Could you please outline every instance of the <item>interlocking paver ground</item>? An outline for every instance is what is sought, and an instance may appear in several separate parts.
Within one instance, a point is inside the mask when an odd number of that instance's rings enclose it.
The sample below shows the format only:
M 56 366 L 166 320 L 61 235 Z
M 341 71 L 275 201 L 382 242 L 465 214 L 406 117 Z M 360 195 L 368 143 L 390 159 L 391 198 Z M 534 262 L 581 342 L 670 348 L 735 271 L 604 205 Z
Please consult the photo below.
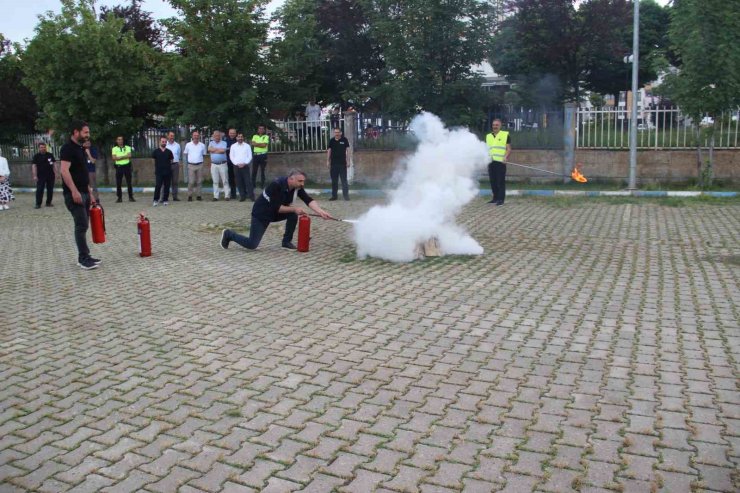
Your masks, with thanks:
M 739 491 L 740 483 L 740 395 L 738 388 L 740 341 L 740 202 L 515 198 L 499 209 L 477 200 L 465 209 L 459 220 L 485 248 L 483 256 L 435 258 L 404 265 L 355 258 L 348 224 L 314 220 L 310 253 L 289 252 L 278 247 L 283 225 L 270 227 L 259 250 L 251 253 L 235 246 L 224 252 L 217 244 L 221 227 L 247 228 L 251 203 L 180 203 L 151 210 L 145 202 L 117 204 L 105 195 L 108 242 L 92 249 L 104 262 L 97 271 L 83 272 L 75 265 L 72 220 L 59 199 L 56 208 L 33 210 L 31 195 L 20 194 L 13 210 L 0 213 L 3 325 L 0 331 L 0 491 L 18 491 L 416 491 Z M 138 258 L 135 216 L 144 207 L 152 220 L 154 257 Z M 380 200 L 361 199 L 324 205 L 341 217 L 354 218 Z

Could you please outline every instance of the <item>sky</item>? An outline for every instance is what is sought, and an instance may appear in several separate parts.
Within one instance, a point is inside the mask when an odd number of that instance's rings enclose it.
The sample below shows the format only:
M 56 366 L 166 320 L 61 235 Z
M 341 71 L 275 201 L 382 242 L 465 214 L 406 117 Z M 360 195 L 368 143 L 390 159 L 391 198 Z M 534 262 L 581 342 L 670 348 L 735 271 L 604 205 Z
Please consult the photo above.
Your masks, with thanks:
M 19 0 L 0 0 L 0 32 L 8 39 L 15 42 L 21 42 L 27 38 L 32 38 L 34 34 L 34 29 L 38 22 L 38 16 L 49 11 L 60 13 L 62 3 L 58 0 L 33 0 L 24 2 Z M 166 0 L 142 0 L 143 10 L 151 12 L 154 19 L 173 17 L 177 13 Z M 129 0 L 96 0 L 97 9 L 103 6 L 112 6 L 124 4 L 129 4 Z M 267 12 L 270 13 L 281 4 L 284 0 L 272 0 Z

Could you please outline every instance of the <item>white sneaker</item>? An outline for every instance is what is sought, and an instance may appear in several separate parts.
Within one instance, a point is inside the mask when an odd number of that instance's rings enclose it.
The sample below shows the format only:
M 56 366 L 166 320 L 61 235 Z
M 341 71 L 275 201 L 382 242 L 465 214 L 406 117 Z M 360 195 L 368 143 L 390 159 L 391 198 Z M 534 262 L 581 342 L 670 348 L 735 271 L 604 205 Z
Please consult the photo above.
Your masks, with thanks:
M 153 207 L 156 207 L 160 204 L 156 201 L 153 202 Z
M 1 208 L 4 210 L 8 210 L 10 209 L 9 205 L 5 204 L 3 204 Z
M 168 206 L 170 204 L 166 201 L 164 201 L 163 204 L 164 206 Z

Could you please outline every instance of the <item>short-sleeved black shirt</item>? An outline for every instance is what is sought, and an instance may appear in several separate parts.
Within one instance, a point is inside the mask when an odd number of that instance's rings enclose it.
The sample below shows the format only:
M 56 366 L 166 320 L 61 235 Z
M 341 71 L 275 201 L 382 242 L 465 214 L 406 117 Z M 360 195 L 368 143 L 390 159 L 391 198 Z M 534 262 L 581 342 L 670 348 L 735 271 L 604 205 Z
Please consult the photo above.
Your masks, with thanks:
M 252 215 L 263 221 L 268 222 L 277 219 L 281 205 L 291 205 L 295 193 L 307 206 L 314 200 L 309 196 L 303 188 L 295 190 L 290 190 L 288 186 L 287 177 L 281 177 L 269 184 L 258 198 L 255 203 L 252 210 Z
M 63 145 L 60 151 L 60 160 L 70 162 L 70 172 L 73 182 L 80 193 L 88 193 L 89 181 L 87 167 L 87 161 L 86 154 L 82 145 L 76 143 L 70 139 L 67 143 Z M 66 183 L 63 183 L 63 189 L 66 193 L 70 191 Z
M 172 170 L 171 168 L 171 164 L 174 159 L 174 155 L 170 150 L 166 148 L 163 150 L 160 148 L 158 148 L 153 151 L 152 156 L 155 162 L 155 174 L 161 176 L 165 176 L 171 174 Z
M 350 146 L 347 138 L 343 136 L 338 140 L 332 137 L 329 142 L 329 148 L 331 151 L 331 155 L 330 159 L 332 164 L 341 164 L 346 165 L 346 151 Z
M 42 177 L 48 176 L 54 172 L 54 164 L 55 160 L 54 156 L 50 153 L 46 152 L 47 153 L 38 153 L 33 156 L 32 162 L 36 165 L 37 169 L 37 176 Z

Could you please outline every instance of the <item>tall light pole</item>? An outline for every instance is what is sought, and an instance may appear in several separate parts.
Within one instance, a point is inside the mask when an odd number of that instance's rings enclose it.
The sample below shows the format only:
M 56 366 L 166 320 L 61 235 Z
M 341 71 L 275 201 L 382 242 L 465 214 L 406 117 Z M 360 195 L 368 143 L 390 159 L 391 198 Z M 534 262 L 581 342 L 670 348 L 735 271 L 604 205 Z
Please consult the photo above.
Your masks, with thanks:
M 633 24 L 633 44 L 632 67 L 632 99 L 630 130 L 630 134 L 629 138 L 630 144 L 630 155 L 629 172 L 628 189 L 632 190 L 636 189 L 637 153 L 637 111 L 638 89 L 639 51 L 639 0 L 633 0 L 634 7 Z

